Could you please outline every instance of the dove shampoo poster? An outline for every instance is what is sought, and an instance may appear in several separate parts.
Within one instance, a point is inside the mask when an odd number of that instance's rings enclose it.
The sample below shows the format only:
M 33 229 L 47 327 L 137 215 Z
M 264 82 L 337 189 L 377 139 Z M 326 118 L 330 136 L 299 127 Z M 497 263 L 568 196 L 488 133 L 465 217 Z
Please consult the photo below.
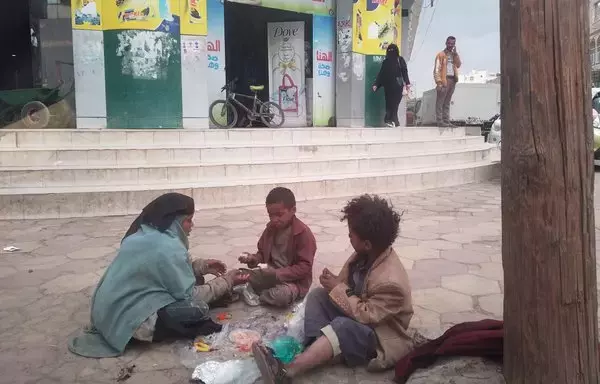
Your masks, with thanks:
M 304 47 L 305 29 L 304 22 L 268 23 L 269 84 L 271 100 L 279 104 L 284 112 L 285 118 L 284 126 L 291 127 L 301 127 L 306 126 L 305 66 L 305 51 Z

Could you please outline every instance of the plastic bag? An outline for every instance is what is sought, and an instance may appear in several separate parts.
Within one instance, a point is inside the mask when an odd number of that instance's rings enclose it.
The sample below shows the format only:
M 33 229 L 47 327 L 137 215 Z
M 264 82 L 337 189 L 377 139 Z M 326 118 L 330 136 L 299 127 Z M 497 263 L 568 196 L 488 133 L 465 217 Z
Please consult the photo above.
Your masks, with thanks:
M 248 359 L 244 360 L 233 360 L 222 362 L 212 361 L 208 361 L 196 367 L 192 375 L 192 380 L 206 384 L 252 384 L 260 378 L 261 374 L 256 364 L 253 359 Z
M 305 338 L 304 328 L 305 308 L 305 300 L 295 307 L 291 315 L 285 324 L 286 335 L 292 337 L 301 343 L 303 343 Z
M 211 346 L 212 352 L 198 352 L 193 345 L 195 343 L 185 342 L 181 342 L 177 343 L 175 348 L 177 349 L 182 365 L 188 368 L 192 369 L 210 359 L 215 360 L 215 355 L 219 355 L 219 351 L 226 350 L 228 346 L 229 324 L 225 324 L 220 333 L 214 333 L 210 335 L 197 338 L 195 341 L 199 340 Z
M 248 306 L 255 307 L 260 305 L 260 299 L 258 295 L 254 291 L 247 282 L 246 284 L 240 285 L 233 288 L 234 292 L 239 294 L 242 298 L 242 299 Z
M 293 337 L 289 336 L 283 336 L 274 340 L 270 345 L 275 357 L 285 364 L 291 363 L 298 354 L 302 353 L 304 348 L 302 344 L 297 340 Z
M 250 352 L 253 343 L 261 341 L 262 337 L 259 333 L 253 330 L 245 329 L 236 329 L 231 331 L 229 335 L 229 340 L 236 346 L 239 351 L 246 352 Z
M 222 361 L 246 359 L 250 356 L 250 347 L 242 348 L 235 342 L 230 340 L 230 335 L 232 331 L 241 330 L 247 330 L 258 333 L 261 339 L 265 343 L 269 343 L 277 338 L 286 334 L 285 319 L 282 314 L 274 314 L 270 311 L 264 308 L 259 308 L 239 320 L 233 320 L 225 324 L 221 332 L 207 336 L 199 337 L 197 341 L 201 341 L 211 346 L 211 352 L 200 352 L 196 351 L 191 342 L 181 342 L 176 344 L 176 350 L 180 358 L 182 365 L 192 369 L 199 365 L 209 361 Z

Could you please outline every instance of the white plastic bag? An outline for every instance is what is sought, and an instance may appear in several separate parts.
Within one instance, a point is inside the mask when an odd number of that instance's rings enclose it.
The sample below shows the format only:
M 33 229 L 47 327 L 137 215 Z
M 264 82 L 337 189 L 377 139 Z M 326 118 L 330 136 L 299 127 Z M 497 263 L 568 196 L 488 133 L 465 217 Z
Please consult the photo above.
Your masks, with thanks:
M 301 343 L 304 343 L 305 334 L 304 331 L 305 305 L 305 301 L 303 301 L 294 308 L 292 315 L 287 321 L 285 325 L 286 335 L 294 338 Z
M 255 307 L 260 305 L 260 301 L 259 297 L 248 283 L 234 287 L 233 290 L 234 292 L 239 294 L 242 298 L 242 299 L 248 306 Z
M 256 364 L 253 359 L 247 359 L 245 360 L 233 360 L 222 362 L 212 361 L 208 361 L 196 367 L 192 375 L 192 380 L 200 381 L 206 384 L 252 384 L 260 378 L 261 374 Z

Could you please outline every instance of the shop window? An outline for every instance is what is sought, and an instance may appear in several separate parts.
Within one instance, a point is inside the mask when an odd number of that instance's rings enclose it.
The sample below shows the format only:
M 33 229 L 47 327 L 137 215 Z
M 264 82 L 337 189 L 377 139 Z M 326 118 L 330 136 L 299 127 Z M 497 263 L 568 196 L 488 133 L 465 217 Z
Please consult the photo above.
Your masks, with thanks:
M 18 1 L 0 1 L 0 12 L 11 17 L 5 19 L 3 27 L 10 31 L 10 39 L 6 40 L 0 53 L 0 58 L 4 69 L 0 73 L 0 128 L 75 128 L 75 104 L 73 86 L 74 82 L 72 40 L 72 32 L 70 18 L 70 2 L 63 0 L 20 0 Z

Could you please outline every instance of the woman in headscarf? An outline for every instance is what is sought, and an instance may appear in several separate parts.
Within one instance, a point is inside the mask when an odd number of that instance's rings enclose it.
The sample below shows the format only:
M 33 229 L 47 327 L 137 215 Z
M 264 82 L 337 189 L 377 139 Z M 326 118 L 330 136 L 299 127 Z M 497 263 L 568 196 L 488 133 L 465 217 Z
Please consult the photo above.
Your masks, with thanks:
M 146 206 L 132 224 L 122 240 L 120 250 L 97 285 L 91 304 L 91 324 L 83 335 L 73 338 L 68 345 L 72 353 L 88 357 L 112 357 L 121 355 L 132 338 L 141 341 L 161 341 L 168 338 L 190 338 L 219 331 L 221 327 L 210 320 L 208 304 L 231 292 L 231 288 L 240 280 L 237 270 L 226 273 L 226 265 L 216 260 L 200 260 L 190 261 L 188 237 L 193 227 L 193 219 L 195 208 L 193 198 L 177 193 L 169 193 L 159 197 Z M 203 274 L 212 274 L 219 277 L 204 284 Z
M 400 56 L 398 46 L 394 44 L 390 44 L 386 51 L 386 57 L 383 62 L 376 80 L 372 87 L 374 93 L 383 86 L 385 94 L 386 111 L 384 121 L 386 125 L 392 127 L 400 125 L 398 118 L 398 108 L 403 96 L 404 86 L 408 91 L 410 88 L 410 83 L 406 61 Z

